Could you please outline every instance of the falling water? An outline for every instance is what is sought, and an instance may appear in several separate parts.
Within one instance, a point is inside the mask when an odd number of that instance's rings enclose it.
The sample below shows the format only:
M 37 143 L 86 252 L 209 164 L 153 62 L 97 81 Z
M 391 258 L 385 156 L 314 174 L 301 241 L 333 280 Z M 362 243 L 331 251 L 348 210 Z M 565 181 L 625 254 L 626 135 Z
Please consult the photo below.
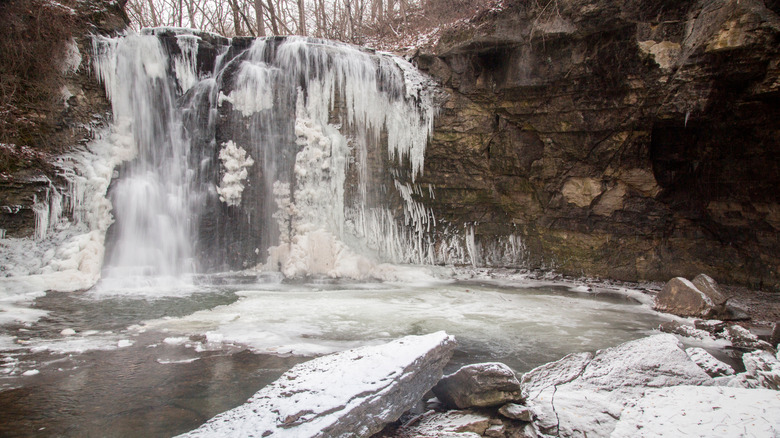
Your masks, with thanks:
M 189 140 L 183 126 L 174 85 L 168 75 L 168 57 L 157 38 L 139 35 L 130 35 L 119 40 L 95 39 L 96 72 L 104 83 L 112 104 L 114 123 L 117 129 L 133 139 L 137 154 L 134 160 L 121 168 L 111 190 L 115 221 L 113 232 L 114 240 L 107 253 L 108 277 L 117 274 L 123 276 L 153 275 L 158 276 L 175 276 L 188 271 L 191 261 L 191 228 L 190 221 L 197 194 L 192 192 L 192 176 L 187 164 L 190 151 Z
M 118 38 L 95 37 L 95 70 L 105 85 L 113 106 L 115 127 L 133 138 L 138 155 L 120 169 L 111 191 L 116 222 L 108 237 L 107 273 L 166 275 L 184 274 L 194 267 L 201 271 L 248 268 L 264 263 L 291 276 L 314 274 L 360 277 L 375 261 L 425 261 L 429 256 L 410 257 L 410 253 L 431 252 L 421 242 L 434 221 L 432 212 L 411 198 L 411 185 L 422 172 L 425 147 L 432 129 L 435 110 L 430 91 L 434 85 L 403 59 L 339 43 L 298 37 L 229 40 L 206 34 L 192 34 L 176 29 L 154 29 Z M 394 201 L 402 215 L 390 212 Z

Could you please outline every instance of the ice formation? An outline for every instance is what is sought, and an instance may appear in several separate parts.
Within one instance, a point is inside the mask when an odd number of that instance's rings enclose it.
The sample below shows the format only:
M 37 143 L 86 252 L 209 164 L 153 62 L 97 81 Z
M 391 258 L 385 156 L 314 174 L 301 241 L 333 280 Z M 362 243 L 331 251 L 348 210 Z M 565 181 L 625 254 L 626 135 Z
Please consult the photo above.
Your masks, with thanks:
M 159 28 L 112 38 L 94 36 L 92 48 L 92 70 L 104 85 L 113 109 L 113 122 L 109 132 L 78 159 L 85 162 L 70 170 L 70 194 L 53 187 L 36 202 L 37 237 L 45 252 L 23 275 L 77 271 L 88 274 L 89 280 L 75 282 L 73 288 L 87 288 L 102 276 L 105 283 L 115 279 L 124 287 L 135 277 L 146 288 L 151 277 L 175 278 L 196 271 L 240 269 L 258 265 L 292 276 L 318 275 L 359 278 L 394 278 L 402 272 L 383 263 L 429 263 L 510 264 L 520 259 L 525 250 L 516 236 L 503 236 L 488 244 L 475 239 L 474 227 L 449 227 L 438 220 L 426 201 L 435 199 L 435 187 L 416 182 L 424 170 L 424 155 L 436 111 L 431 80 L 401 58 L 340 43 L 302 37 L 258 38 L 250 44 L 176 28 Z M 80 226 L 62 234 L 63 215 L 99 216 L 103 219 L 66 221 Z M 80 176 L 99 171 L 100 176 L 86 181 Z
M 230 206 L 236 206 L 240 204 L 241 200 L 241 196 L 244 189 L 244 182 L 248 176 L 248 169 L 254 164 L 254 160 L 250 157 L 244 149 L 238 146 L 232 141 L 224 143 L 219 155 L 224 173 L 219 186 L 216 190 L 220 196 L 220 200 Z

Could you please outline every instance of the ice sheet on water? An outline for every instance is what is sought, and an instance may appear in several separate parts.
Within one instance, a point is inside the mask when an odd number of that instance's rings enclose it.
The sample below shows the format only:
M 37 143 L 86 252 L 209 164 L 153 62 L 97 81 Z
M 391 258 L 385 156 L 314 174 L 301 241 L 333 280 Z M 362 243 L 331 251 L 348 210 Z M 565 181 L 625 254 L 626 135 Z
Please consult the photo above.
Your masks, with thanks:
M 319 290 L 314 284 L 286 285 L 282 291 L 246 290 L 238 292 L 240 299 L 234 303 L 176 318 L 147 321 L 141 326 L 145 330 L 168 330 L 169 336 L 206 335 L 212 342 L 211 348 L 219 348 L 219 343 L 247 346 L 258 352 L 280 354 L 320 354 L 383 341 L 397 336 L 445 329 L 456 336 L 465 346 L 477 346 L 519 358 L 547 356 L 574 350 L 593 350 L 637 337 L 657 324 L 647 322 L 658 318 L 648 307 L 625 302 L 612 302 L 549 294 L 538 290 L 498 290 L 485 287 L 439 282 L 421 286 L 406 284 L 372 284 L 372 288 L 359 288 L 345 284 Z

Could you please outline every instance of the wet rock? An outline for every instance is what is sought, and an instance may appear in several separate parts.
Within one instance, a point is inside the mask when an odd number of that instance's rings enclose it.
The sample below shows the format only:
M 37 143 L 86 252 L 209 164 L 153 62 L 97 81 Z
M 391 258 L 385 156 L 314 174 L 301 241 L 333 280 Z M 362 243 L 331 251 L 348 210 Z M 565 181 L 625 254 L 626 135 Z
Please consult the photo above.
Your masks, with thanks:
M 694 362 L 704 370 L 709 376 L 714 377 L 733 375 L 734 371 L 732 367 L 725 363 L 724 363 L 717 359 L 704 349 L 699 347 L 692 347 L 685 350 L 688 355 L 691 359 Z
M 408 336 L 384 345 L 359 348 L 318 358 L 295 366 L 276 381 L 259 391 L 243 405 L 218 415 L 199 428 L 181 436 L 260 436 L 293 437 L 297 438 L 347 435 L 356 436 L 369 436 L 381 430 L 385 424 L 396 420 L 406 411 L 413 407 L 432 386 L 440 379 L 444 365 L 449 361 L 455 346 L 455 339 L 442 332 L 421 336 Z
M 718 320 L 695 320 L 694 323 L 694 327 L 697 329 L 706 331 L 713 335 L 721 333 L 728 325 L 726 322 Z
M 676 277 L 667 282 L 660 293 L 655 297 L 655 309 L 664 312 L 686 317 L 712 318 L 716 318 L 724 314 L 725 310 L 725 299 L 719 304 L 716 302 L 723 297 L 715 289 L 708 287 L 703 290 L 697 288 L 695 284 L 682 277 Z M 705 279 L 699 283 L 709 286 Z M 714 299 L 708 293 L 715 293 Z
M 523 391 L 528 397 L 525 404 L 537 414 L 535 424 L 544 434 L 566 436 L 609 436 L 628 401 L 644 396 L 647 389 L 686 384 L 700 385 L 713 383 L 712 379 L 696 364 L 691 360 L 673 335 L 661 334 L 630 342 L 598 352 L 591 358 L 587 355 L 569 355 L 559 361 L 535 369 L 523 376 Z
M 499 406 L 503 404 L 522 400 L 520 383 L 511 369 L 502 363 L 484 363 L 465 366 L 454 373 L 443 378 L 433 389 L 434 393 L 444 404 L 462 409 L 473 407 Z
M 780 323 L 774 323 L 773 325 L 772 330 L 769 341 L 771 345 L 776 346 L 780 343 Z
M 503 406 L 499 409 L 499 414 L 500 414 L 507 418 L 527 422 L 533 421 L 533 411 L 528 407 L 512 403 L 510 403 Z

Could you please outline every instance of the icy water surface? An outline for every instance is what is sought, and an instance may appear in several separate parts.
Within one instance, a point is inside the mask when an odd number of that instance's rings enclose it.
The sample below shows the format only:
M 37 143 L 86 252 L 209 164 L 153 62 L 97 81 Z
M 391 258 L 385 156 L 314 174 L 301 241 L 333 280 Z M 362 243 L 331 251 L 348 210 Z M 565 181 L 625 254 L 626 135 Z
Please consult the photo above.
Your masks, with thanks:
M 645 336 L 665 319 L 628 295 L 612 290 L 510 281 L 446 281 L 411 284 L 391 283 L 357 283 L 324 279 L 293 283 L 258 277 L 213 277 L 200 279 L 201 284 L 193 288 L 157 290 L 147 288 L 144 294 L 106 289 L 76 294 L 50 293 L 36 300 L 34 306 L 50 313 L 33 324 L 0 326 L 0 436 L 170 436 L 195 428 L 213 415 L 243 403 L 249 396 L 307 357 L 369 344 L 381 343 L 403 336 L 444 330 L 458 338 L 459 348 L 448 370 L 470 363 L 501 360 L 520 373 L 573 352 L 593 351 Z

